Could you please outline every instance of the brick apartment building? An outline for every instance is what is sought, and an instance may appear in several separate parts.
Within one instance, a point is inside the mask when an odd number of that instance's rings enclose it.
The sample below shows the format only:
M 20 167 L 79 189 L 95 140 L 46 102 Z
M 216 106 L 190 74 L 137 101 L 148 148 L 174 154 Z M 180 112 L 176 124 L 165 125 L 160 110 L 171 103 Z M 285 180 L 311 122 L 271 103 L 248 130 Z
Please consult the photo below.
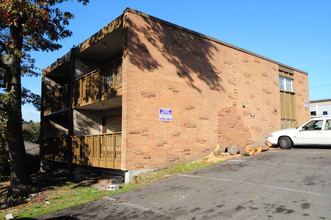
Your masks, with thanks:
M 307 73 L 229 44 L 131 9 L 126 9 L 122 15 L 48 67 L 43 70 L 42 95 L 43 99 L 42 124 L 42 156 L 46 159 L 69 163 L 128 171 L 138 171 L 165 167 L 197 159 L 210 153 L 218 143 L 242 145 L 249 144 L 263 144 L 269 132 L 282 128 L 293 127 L 309 119 L 308 77 Z

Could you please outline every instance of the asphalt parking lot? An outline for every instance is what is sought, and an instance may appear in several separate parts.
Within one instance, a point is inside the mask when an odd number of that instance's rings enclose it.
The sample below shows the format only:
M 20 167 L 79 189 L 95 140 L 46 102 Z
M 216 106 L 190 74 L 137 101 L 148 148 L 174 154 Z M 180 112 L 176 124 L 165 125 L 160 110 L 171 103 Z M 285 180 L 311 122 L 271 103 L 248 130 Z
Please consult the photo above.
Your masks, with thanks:
M 105 198 L 42 216 L 36 219 L 145 219 L 267 219 L 331 219 L 331 147 L 323 149 L 307 148 L 296 148 L 289 150 L 274 149 L 254 156 L 235 159 L 216 165 L 174 177 L 169 178 L 135 190 Z

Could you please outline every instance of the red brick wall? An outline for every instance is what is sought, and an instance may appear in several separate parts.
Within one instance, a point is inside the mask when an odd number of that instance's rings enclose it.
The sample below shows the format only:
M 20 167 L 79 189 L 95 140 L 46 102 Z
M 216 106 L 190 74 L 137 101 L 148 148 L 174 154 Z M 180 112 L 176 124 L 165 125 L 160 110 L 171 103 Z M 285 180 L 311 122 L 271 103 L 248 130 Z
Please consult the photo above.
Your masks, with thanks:
M 217 143 L 244 145 L 243 144 L 263 143 L 269 132 L 280 128 L 280 103 L 278 79 L 278 65 L 273 63 L 212 41 L 133 13 L 126 13 L 124 25 L 126 29 L 123 65 L 123 156 L 122 170 L 148 169 L 164 167 L 195 160 L 210 153 Z M 308 93 L 306 75 L 296 72 L 299 78 L 297 87 L 301 89 L 301 98 L 306 99 Z M 159 121 L 159 108 L 168 108 L 173 110 L 173 121 Z M 305 109 L 299 109 L 298 114 L 304 117 L 308 114 Z

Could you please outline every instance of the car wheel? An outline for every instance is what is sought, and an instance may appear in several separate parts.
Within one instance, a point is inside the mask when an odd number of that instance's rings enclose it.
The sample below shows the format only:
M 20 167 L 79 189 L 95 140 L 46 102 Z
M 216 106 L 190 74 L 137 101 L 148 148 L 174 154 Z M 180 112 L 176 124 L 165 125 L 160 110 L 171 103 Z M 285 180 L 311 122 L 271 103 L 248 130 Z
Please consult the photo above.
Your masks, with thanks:
M 293 144 L 291 139 L 288 137 L 281 137 L 279 140 L 279 144 L 280 148 L 284 149 L 288 149 L 292 148 Z

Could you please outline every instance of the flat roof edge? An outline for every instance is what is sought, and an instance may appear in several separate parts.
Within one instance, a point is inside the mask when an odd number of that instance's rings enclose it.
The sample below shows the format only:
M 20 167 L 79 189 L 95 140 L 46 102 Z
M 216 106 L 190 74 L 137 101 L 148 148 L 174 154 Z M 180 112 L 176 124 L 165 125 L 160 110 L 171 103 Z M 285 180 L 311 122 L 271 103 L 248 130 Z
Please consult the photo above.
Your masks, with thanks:
M 254 56 L 268 61 L 304 74 L 308 75 L 308 73 L 299 69 L 295 68 L 266 57 L 260 55 L 244 49 L 225 42 L 217 39 L 183 27 L 144 13 L 131 8 L 126 8 L 122 14 L 90 37 L 75 47 L 77 54 L 83 51 L 93 44 L 97 42 L 113 31 L 120 27 L 123 23 L 123 15 L 127 12 L 133 13 L 138 15 L 144 17 L 163 23 L 167 25 L 198 36 L 212 41 L 219 44 L 223 45 Z M 59 66 L 63 63 L 69 61 L 70 56 L 72 51 L 70 51 L 60 58 L 44 69 L 42 70 L 42 74 L 45 75 L 53 70 Z
M 105 37 L 109 34 L 121 27 L 123 24 L 123 14 L 122 14 L 109 23 L 86 40 L 77 46 L 77 53 L 79 53 L 83 51 L 92 45 L 99 41 Z
M 190 33 L 204 38 L 215 42 L 220 44 L 237 50 L 254 56 L 268 61 L 279 65 L 293 70 L 304 74 L 308 75 L 308 73 L 299 69 L 292 67 L 274 60 L 260 55 L 244 49 L 225 42 L 209 36 L 200 33 L 169 22 L 153 16 L 147 14 L 136 10 L 131 8 L 126 8 L 123 13 L 130 12 L 139 15 L 143 17 L 149 18 L 165 24 L 178 29 L 185 31 Z
M 311 100 L 310 103 L 315 103 L 322 102 L 326 102 L 331 101 L 331 99 L 322 99 L 318 100 Z
M 49 73 L 58 67 L 62 65 L 62 64 L 70 61 L 70 58 L 72 51 L 71 49 L 70 51 L 61 57 L 57 59 L 57 60 L 47 67 L 42 70 L 42 75 L 45 75 Z
M 106 36 L 112 32 L 120 27 L 123 23 L 123 14 L 122 14 L 109 23 L 90 37 L 81 43 L 77 46 L 72 48 L 76 49 L 74 54 L 80 53 Z M 60 58 L 59 58 L 49 66 L 42 70 L 42 74 L 45 75 L 61 65 L 64 62 L 70 61 L 70 56 L 72 52 L 72 50 L 69 51 L 69 52 Z

